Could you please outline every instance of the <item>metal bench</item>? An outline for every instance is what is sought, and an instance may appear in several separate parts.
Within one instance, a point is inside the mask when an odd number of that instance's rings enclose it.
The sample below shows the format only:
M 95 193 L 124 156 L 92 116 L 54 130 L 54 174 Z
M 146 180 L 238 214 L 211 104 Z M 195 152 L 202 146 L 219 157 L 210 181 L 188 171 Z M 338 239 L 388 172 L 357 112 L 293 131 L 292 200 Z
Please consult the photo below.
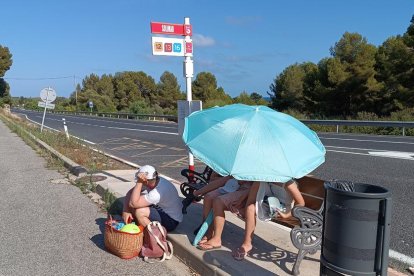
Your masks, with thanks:
M 292 229 L 290 233 L 292 243 L 298 250 L 297 257 L 292 271 L 293 275 L 299 275 L 299 266 L 304 257 L 308 254 L 314 254 L 321 249 L 323 218 L 323 202 L 325 193 L 324 184 L 325 181 L 311 176 L 305 176 L 297 180 L 299 189 L 305 201 L 305 206 L 295 206 L 292 210 L 293 218 L 287 219 L 274 219 L 273 221 L 277 223 L 288 227 Z M 197 190 L 208 184 L 212 171 L 208 166 L 202 173 L 200 173 L 186 169 L 182 170 L 181 174 L 187 178 L 187 182 L 182 183 L 180 187 L 182 194 L 186 197 L 183 201 L 183 213 L 186 213 L 186 209 L 194 200 L 198 201 L 202 198 L 196 198 L 192 195 L 193 191 Z

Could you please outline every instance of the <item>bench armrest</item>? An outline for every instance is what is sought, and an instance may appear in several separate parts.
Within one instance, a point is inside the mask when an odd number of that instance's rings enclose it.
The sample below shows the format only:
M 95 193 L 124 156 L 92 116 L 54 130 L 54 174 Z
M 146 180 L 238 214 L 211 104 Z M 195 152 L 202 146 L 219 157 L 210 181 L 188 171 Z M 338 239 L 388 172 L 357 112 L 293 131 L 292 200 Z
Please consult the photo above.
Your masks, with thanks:
M 292 243 L 298 250 L 298 255 L 295 263 L 293 269 L 293 275 L 299 275 L 299 267 L 301 262 L 307 253 L 314 254 L 321 248 L 322 238 L 323 214 L 323 203 L 319 210 L 314 210 L 307 207 L 301 206 L 297 206 L 293 207 L 292 211 L 292 215 L 297 218 L 300 222 L 300 226 L 296 226 L 292 229 L 290 234 Z
M 296 226 L 292 229 L 291 234 L 291 240 L 294 246 L 299 249 L 308 250 L 312 254 L 316 252 L 320 248 L 322 239 L 323 211 L 323 204 L 319 210 L 314 210 L 307 207 L 301 206 L 295 206 L 292 210 L 292 215 L 297 218 L 300 222 L 300 226 Z
M 201 182 L 208 183 L 210 180 L 211 173 L 214 172 L 208 167 L 206 167 L 202 173 L 197 172 L 189 169 L 185 169 L 181 170 L 181 175 L 185 177 L 189 183 L 194 182 Z

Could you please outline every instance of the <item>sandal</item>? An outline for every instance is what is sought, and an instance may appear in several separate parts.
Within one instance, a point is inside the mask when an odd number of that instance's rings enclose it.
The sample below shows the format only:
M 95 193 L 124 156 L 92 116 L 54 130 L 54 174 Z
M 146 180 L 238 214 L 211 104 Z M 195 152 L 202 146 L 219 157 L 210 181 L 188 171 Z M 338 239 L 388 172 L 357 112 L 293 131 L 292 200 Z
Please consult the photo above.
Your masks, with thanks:
M 204 251 L 208 251 L 221 248 L 221 244 L 220 246 L 215 246 L 208 244 L 206 243 L 208 242 L 201 244 L 200 243 L 197 247 L 197 249 Z
M 243 259 L 247 256 L 249 256 L 249 254 L 251 250 L 250 250 L 246 252 L 244 248 L 243 247 L 240 247 L 236 248 L 236 249 L 232 251 L 232 255 L 235 260 L 240 261 L 245 260 Z

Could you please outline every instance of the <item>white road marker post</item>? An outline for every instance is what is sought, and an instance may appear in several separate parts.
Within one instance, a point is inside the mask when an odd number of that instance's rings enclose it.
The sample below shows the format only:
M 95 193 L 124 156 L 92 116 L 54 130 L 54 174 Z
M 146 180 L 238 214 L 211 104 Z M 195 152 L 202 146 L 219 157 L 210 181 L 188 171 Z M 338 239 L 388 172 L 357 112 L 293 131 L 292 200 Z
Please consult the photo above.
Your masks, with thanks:
M 70 138 L 68 131 L 68 129 L 66 123 L 65 118 L 62 118 L 64 129 L 67 139 L 69 140 Z

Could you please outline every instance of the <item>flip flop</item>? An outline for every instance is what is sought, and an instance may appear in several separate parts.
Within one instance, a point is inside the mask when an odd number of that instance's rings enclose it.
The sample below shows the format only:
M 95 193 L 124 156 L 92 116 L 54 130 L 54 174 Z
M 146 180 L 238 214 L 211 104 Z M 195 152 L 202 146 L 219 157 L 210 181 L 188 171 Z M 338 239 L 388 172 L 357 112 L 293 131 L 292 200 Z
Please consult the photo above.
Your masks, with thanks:
M 208 251 L 221 248 L 221 244 L 220 246 L 215 246 L 208 244 L 204 243 L 199 245 L 198 244 L 197 249 L 204 251 Z
M 245 260 L 243 259 L 247 256 L 249 256 L 249 254 L 251 250 L 250 250 L 246 252 L 244 248 L 243 247 L 240 247 L 236 248 L 236 249 L 232 251 L 232 255 L 235 260 L 240 261 Z

